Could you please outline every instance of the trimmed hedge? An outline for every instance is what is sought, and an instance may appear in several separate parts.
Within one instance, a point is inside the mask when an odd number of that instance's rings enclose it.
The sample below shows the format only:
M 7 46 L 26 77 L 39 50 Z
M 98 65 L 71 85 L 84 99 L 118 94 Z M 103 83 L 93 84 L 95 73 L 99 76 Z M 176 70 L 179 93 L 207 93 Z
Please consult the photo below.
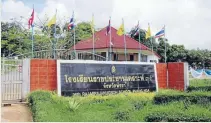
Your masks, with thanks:
M 193 86 L 189 86 L 187 89 L 188 92 L 197 91 L 211 91 L 211 86 L 198 86 L 200 87 Z
M 199 91 L 188 93 L 176 91 L 166 90 L 168 91 L 163 91 L 159 93 L 156 95 L 155 95 L 154 99 L 154 103 L 156 104 L 160 104 L 167 103 L 175 101 L 188 101 L 195 104 L 202 104 L 211 103 L 211 93 L 209 92 L 205 92 Z
M 185 122 L 183 121 L 190 122 L 211 122 L 211 117 L 207 115 L 204 115 L 200 116 L 193 113 L 194 114 L 186 114 L 181 112 L 179 113 L 162 112 L 161 112 L 156 112 L 152 113 L 145 117 L 145 121 L 148 122 L 158 122 L 162 121 L 163 122 L 181 122 L 179 121 Z

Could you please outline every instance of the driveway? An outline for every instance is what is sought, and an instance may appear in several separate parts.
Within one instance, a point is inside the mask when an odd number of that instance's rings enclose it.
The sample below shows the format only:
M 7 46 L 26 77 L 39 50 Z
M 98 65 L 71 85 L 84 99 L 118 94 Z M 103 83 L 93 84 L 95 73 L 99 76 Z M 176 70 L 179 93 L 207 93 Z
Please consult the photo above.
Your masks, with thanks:
M 33 122 L 31 112 L 29 108 L 26 104 L 13 104 L 10 106 L 4 106 L 0 109 L 2 110 L 1 113 L 1 122 Z

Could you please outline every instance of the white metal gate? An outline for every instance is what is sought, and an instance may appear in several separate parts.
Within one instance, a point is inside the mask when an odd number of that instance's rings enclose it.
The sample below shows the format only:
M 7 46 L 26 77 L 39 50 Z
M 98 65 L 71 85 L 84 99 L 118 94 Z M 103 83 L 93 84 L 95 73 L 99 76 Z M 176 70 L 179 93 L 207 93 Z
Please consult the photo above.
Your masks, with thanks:
M 22 97 L 22 88 L 23 78 L 22 73 L 23 69 L 22 64 L 23 66 L 23 60 L 11 59 L 6 59 L 2 58 L 1 63 L 1 92 L 2 102 L 16 102 L 21 101 Z

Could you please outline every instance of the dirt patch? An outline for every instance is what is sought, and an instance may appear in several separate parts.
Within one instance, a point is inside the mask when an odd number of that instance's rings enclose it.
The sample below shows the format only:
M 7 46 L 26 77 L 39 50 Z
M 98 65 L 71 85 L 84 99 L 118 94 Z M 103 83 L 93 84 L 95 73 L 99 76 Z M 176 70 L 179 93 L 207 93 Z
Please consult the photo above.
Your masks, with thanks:
M 10 106 L 6 106 L 2 107 L 1 120 L 3 122 L 32 122 L 32 117 L 29 107 L 25 104 L 13 104 Z

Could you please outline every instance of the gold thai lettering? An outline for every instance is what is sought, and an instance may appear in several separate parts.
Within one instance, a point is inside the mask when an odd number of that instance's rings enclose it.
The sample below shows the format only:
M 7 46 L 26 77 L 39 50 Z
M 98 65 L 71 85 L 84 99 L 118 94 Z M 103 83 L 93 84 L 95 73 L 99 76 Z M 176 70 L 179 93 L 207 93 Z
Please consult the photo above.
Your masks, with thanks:
M 84 77 L 84 82 L 88 82 L 88 77 Z
M 141 81 L 144 81 L 144 75 L 142 74 L 143 75 L 139 76 Z
M 88 77 L 88 82 L 93 82 L 93 78 L 92 77 Z
M 84 82 L 84 77 L 83 76 L 85 75 L 79 75 L 79 78 L 80 82 Z
M 65 82 L 68 83 L 68 79 L 67 75 L 64 75 L 65 79 Z
M 97 78 L 95 77 L 93 77 L 93 82 L 97 82 Z
M 77 82 L 77 81 L 76 77 L 73 77 L 72 81 L 73 79 L 73 82 Z
M 105 79 L 104 78 L 106 77 L 100 77 L 101 82 L 106 82 L 104 81 Z

